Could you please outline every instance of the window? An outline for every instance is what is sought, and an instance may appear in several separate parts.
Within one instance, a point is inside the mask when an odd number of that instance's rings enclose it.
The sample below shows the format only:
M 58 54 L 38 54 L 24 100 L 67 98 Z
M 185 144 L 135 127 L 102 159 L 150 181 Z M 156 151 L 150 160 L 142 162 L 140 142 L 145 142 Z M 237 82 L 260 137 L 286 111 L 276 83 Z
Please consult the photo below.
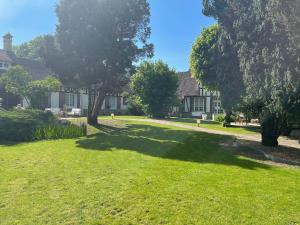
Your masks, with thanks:
M 0 63 L 0 68 L 4 67 L 3 63 Z
M 68 107 L 74 107 L 75 105 L 75 95 L 71 93 L 66 93 L 65 96 L 65 105 Z
M 205 112 L 205 98 L 197 97 L 195 97 L 194 100 L 194 112 Z
M 112 96 L 110 96 L 109 99 L 109 108 L 112 109 L 116 109 L 117 107 L 116 97 Z
M 217 113 L 221 113 L 222 112 L 221 105 L 221 100 L 217 99 L 216 98 L 213 102 L 214 107 L 214 111 Z
M 124 106 L 128 105 L 128 98 L 127 97 L 123 97 L 123 104 Z

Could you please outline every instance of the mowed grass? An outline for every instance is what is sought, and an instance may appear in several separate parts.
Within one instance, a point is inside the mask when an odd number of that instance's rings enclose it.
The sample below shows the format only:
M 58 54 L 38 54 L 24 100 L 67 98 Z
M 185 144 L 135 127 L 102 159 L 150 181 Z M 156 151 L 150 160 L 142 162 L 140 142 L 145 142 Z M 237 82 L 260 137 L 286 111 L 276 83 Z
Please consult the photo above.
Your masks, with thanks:
M 211 130 L 222 131 L 235 134 L 250 135 L 258 134 L 260 133 L 260 129 L 261 128 L 252 126 L 238 127 L 239 126 L 233 127 L 223 127 L 222 123 L 217 122 L 213 121 L 201 121 L 201 123 L 199 126 L 199 127 Z M 197 121 L 197 119 L 189 118 L 169 118 L 165 120 L 191 126 L 198 126 Z
M 181 225 L 186 224 L 221 225 L 252 224 L 267 225 L 294 225 L 300 223 L 300 170 L 268 166 L 250 159 L 234 155 L 224 147 L 220 147 L 219 143 L 227 140 L 223 137 L 154 124 L 129 121 L 113 121 L 112 126 L 101 126 L 101 132 L 87 138 L 17 144 L 7 143 L 0 146 L 0 225 L 13 224 L 27 225 L 40 224 L 117 224 L 121 225 L 138 224 L 160 224 Z
M 203 128 L 208 130 L 212 130 L 226 132 L 231 134 L 250 135 L 255 135 L 260 134 L 260 127 L 251 126 L 237 127 L 239 126 L 227 127 L 223 127 L 222 123 L 217 122 L 213 121 L 201 121 L 200 128 Z M 198 127 L 197 120 L 198 119 L 192 118 L 185 118 L 172 117 L 163 119 L 162 120 L 195 127 Z M 140 120 L 151 119 L 151 118 L 144 116 L 119 116 L 117 115 L 113 118 L 116 120 Z M 86 121 L 86 118 L 75 118 L 69 120 L 74 121 L 82 121 L 80 122 Z M 109 120 L 112 118 L 109 116 L 102 116 L 98 118 L 100 119 L 98 120 Z

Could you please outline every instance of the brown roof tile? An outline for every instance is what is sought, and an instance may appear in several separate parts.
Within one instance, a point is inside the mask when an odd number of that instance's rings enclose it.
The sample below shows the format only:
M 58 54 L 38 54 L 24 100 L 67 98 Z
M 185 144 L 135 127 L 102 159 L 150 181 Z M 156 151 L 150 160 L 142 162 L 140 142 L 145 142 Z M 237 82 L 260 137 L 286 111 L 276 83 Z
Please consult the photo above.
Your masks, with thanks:
M 193 78 L 192 77 L 190 72 L 182 72 L 178 73 L 179 82 L 179 86 L 177 91 L 177 95 L 180 99 L 184 99 L 185 96 L 199 96 L 200 92 L 200 90 L 198 82 Z
M 38 61 L 22 58 L 17 57 L 13 52 L 7 52 L 8 55 L 11 59 L 13 63 L 13 65 L 19 65 L 23 67 L 33 78 L 34 80 L 38 80 L 43 79 L 48 75 L 55 75 L 55 74 L 40 62 Z

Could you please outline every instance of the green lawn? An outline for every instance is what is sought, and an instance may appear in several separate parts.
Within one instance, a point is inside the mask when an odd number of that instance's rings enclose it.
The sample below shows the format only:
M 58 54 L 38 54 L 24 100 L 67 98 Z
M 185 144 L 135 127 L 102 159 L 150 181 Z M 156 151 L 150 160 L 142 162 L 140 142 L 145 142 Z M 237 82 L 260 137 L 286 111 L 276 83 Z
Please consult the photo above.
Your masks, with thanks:
M 252 126 L 244 127 L 223 127 L 222 123 L 217 122 L 213 121 L 201 121 L 200 127 L 203 128 L 211 130 L 222 131 L 234 134 L 249 135 L 253 135 L 258 134 L 260 133 L 260 129 L 261 128 Z M 164 120 L 181 124 L 191 126 L 197 127 L 198 126 L 197 121 L 197 119 L 193 118 L 183 118 L 171 117 L 173 118 L 168 118 L 164 119 Z M 115 116 L 115 120 L 126 120 L 128 119 L 132 120 L 137 119 L 135 120 L 144 119 L 149 119 L 148 117 L 144 116 Z M 102 116 L 98 118 L 104 120 L 112 119 L 111 118 L 110 116 Z M 86 119 L 84 118 L 80 118 L 78 119 L 71 119 L 74 120 L 78 120 L 82 121 L 82 120 L 86 121 Z
M 104 126 L 102 132 L 87 138 L 18 144 L 8 143 L 0 145 L 0 225 L 17 224 L 23 225 L 48 224 L 89 224 L 106 225 L 117 224 L 121 225 L 160 224 L 181 225 L 185 224 L 222 225 L 258 224 L 263 225 L 293 225 L 300 224 L 300 170 L 268 166 L 247 158 L 236 156 L 217 144 L 227 139 L 225 137 L 190 131 L 172 127 L 156 125 L 151 123 L 115 121 L 111 123 L 119 128 Z M 107 120 L 105 124 L 109 125 L 111 121 Z
M 260 128 L 258 127 L 249 126 L 247 127 L 223 127 L 223 125 L 221 123 L 213 121 L 201 121 L 200 127 L 212 130 L 223 131 L 225 132 L 238 134 L 251 135 L 260 133 Z M 193 126 L 198 126 L 197 121 L 197 119 L 189 118 L 169 118 L 168 121 L 170 121 L 182 124 Z

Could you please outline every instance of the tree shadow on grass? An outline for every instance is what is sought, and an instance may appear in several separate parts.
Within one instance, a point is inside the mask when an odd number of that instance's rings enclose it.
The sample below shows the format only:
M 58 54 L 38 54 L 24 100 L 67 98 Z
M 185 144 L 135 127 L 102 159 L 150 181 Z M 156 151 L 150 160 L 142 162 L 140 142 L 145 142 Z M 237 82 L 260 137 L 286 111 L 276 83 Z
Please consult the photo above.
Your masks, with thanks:
M 221 164 L 241 167 L 245 169 L 252 169 L 261 168 L 266 169 L 271 167 L 255 161 L 240 157 L 225 149 L 219 145 L 220 141 L 230 138 L 219 135 L 216 135 L 170 128 L 160 127 L 149 125 L 131 124 L 126 127 L 120 128 L 104 126 L 99 126 L 102 132 L 96 135 L 91 136 L 85 139 L 81 139 L 77 141 L 77 146 L 83 149 L 89 150 L 106 151 L 120 150 L 133 151 L 150 156 L 168 159 L 199 163 L 206 163 Z
M 8 141 L 0 140 L 0 147 L 10 147 L 15 146 L 20 144 L 21 143 Z

